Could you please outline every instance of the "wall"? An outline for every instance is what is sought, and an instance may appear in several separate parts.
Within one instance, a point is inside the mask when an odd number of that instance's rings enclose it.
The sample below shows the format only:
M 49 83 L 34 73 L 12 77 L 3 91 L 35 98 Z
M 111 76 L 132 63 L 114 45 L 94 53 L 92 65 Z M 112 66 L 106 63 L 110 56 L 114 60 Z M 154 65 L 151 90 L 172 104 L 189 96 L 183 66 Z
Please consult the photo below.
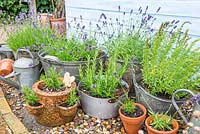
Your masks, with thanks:
M 140 6 L 145 10 L 145 9 L 148 4 L 148 12 L 152 15 L 156 15 L 157 19 L 155 25 L 154 23 L 154 28 L 157 29 L 161 23 L 161 22 L 166 21 L 179 20 L 182 22 L 186 21 L 190 21 L 192 24 L 185 27 L 190 29 L 190 34 L 193 38 L 197 38 L 200 37 L 200 27 L 199 29 L 200 21 L 200 1 L 198 0 L 66 0 L 67 9 L 67 21 L 69 22 L 75 18 L 73 17 L 80 18 L 80 15 L 82 15 L 84 23 L 89 23 L 90 21 L 94 23 L 98 21 L 99 17 L 102 13 L 105 13 L 108 18 L 110 17 L 114 18 L 119 16 L 118 6 L 120 5 L 120 10 L 122 13 L 125 12 L 129 13 L 132 8 L 134 12 L 138 12 L 137 11 Z M 156 11 L 158 7 L 162 7 L 161 8 L 160 12 L 156 13 Z

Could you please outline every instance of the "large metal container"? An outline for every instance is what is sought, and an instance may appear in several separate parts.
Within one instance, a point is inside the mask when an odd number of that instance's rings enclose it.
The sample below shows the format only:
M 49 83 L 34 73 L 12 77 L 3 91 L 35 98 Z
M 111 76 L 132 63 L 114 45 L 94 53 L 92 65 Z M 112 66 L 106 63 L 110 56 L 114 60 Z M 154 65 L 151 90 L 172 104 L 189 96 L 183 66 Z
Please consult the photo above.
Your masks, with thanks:
M 75 61 L 67 62 L 55 60 L 56 59 L 45 58 L 45 53 L 43 52 L 39 52 L 38 54 L 41 62 L 42 64 L 43 70 L 44 68 L 45 73 L 48 73 L 48 69 L 49 71 L 50 67 L 54 67 L 56 70 L 57 71 L 61 73 L 61 77 L 63 77 L 65 73 L 65 72 L 69 72 L 71 75 L 76 77 L 76 79 L 79 79 L 80 78 L 79 73 L 80 66 L 82 66 L 86 64 L 88 62 L 86 61 Z
M 27 87 L 32 88 L 32 85 L 39 79 L 40 73 L 40 68 L 39 61 L 35 59 L 34 58 L 30 51 L 25 49 L 19 49 L 16 53 L 17 57 L 16 55 L 16 60 L 13 65 L 13 68 L 14 72 L 18 74 L 17 76 L 16 74 L 16 76 L 19 81 L 21 87 L 25 86 L 29 86 Z M 26 58 L 20 57 L 18 56 L 19 52 L 27 52 L 30 56 L 32 58 Z
M 175 107 L 172 104 L 172 103 L 171 99 L 166 99 L 160 98 L 150 94 L 151 93 L 148 93 L 141 85 L 140 86 L 136 80 L 135 73 L 133 73 L 133 82 L 135 87 L 136 99 L 137 102 L 142 104 L 149 110 L 155 113 L 159 112 L 160 113 L 166 113 L 166 111 L 169 115 L 173 115 L 176 111 Z M 177 104 L 180 105 L 184 102 L 182 101 L 177 101 Z
M 82 82 L 79 82 L 78 87 L 78 93 L 80 97 L 81 105 L 84 112 L 88 115 L 102 119 L 107 119 L 117 117 L 119 113 L 118 112 L 120 106 L 120 102 L 118 101 L 112 103 L 108 101 L 112 99 L 110 98 L 98 98 L 90 96 L 85 93 L 81 90 L 80 91 L 81 83 Z M 125 95 L 123 95 L 117 99 L 121 100 L 122 102 L 125 97 Z M 126 88 L 128 88 L 128 85 L 125 81 L 124 83 Z

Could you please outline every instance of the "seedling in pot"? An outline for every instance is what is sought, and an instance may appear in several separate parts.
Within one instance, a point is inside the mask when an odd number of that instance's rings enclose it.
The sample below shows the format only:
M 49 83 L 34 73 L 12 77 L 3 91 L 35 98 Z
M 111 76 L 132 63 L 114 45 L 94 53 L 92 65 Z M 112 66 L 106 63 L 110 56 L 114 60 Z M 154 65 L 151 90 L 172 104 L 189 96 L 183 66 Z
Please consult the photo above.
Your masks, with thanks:
M 29 105 L 33 106 L 37 106 L 42 105 L 38 103 L 39 99 L 33 91 L 33 89 L 32 91 L 29 87 L 25 86 L 23 88 L 23 92 L 25 96 L 25 100 Z
M 69 99 L 63 104 L 61 106 L 69 107 L 75 105 L 78 101 L 79 103 L 79 97 L 75 94 L 77 94 L 76 91 L 76 89 L 72 89 L 69 94 Z
M 41 89 L 45 91 L 61 91 L 65 90 L 64 85 L 61 79 L 60 78 L 60 73 L 55 70 L 55 68 L 50 68 L 48 72 L 48 75 L 43 75 L 39 78 L 44 82 L 45 87 L 44 85 Z
M 126 99 L 122 104 L 121 102 L 122 106 L 122 110 L 121 108 L 122 111 L 121 111 L 123 115 L 130 117 L 138 117 L 142 115 L 143 115 L 143 111 L 137 106 L 134 105 L 134 100 L 133 100 L 129 98 L 127 92 L 126 95 Z

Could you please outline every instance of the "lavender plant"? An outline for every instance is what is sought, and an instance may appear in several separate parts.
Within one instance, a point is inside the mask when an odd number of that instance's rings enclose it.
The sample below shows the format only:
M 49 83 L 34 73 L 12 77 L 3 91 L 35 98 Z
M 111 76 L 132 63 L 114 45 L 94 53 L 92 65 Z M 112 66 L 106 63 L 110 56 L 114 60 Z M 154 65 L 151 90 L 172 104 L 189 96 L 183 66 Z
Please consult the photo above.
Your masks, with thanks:
M 120 85 L 120 80 L 122 76 L 126 70 L 128 62 L 128 58 L 124 59 L 125 60 L 123 65 L 119 68 L 117 65 L 117 54 L 112 57 L 109 58 L 107 62 L 106 68 L 103 67 L 105 67 L 102 61 L 101 60 L 98 64 L 97 59 L 97 52 L 95 55 L 95 58 L 91 57 L 88 57 L 88 61 L 86 65 L 86 67 L 81 67 L 80 70 L 80 79 L 82 83 L 84 88 L 93 96 L 96 97 L 105 98 L 109 98 L 114 97 L 115 94 L 118 86 Z
M 43 28 L 39 28 L 35 26 L 35 27 L 28 24 L 24 25 L 22 26 L 24 27 L 15 28 L 11 27 L 10 31 L 7 31 L 8 38 L 7 41 L 6 41 L 10 48 L 15 51 L 19 48 L 25 47 L 29 49 L 31 51 L 36 51 L 36 52 L 41 49 L 41 44 L 48 44 L 51 38 L 51 35 L 54 33 L 49 29 Z
M 102 27 L 107 30 L 109 31 L 105 33 L 109 35 L 108 39 L 109 38 L 107 42 L 105 42 L 106 45 L 108 49 L 109 54 L 112 55 L 117 51 L 119 52 L 119 56 L 120 60 L 126 53 L 129 57 L 129 60 L 133 59 L 137 59 L 137 61 L 141 62 L 143 53 L 142 49 L 145 44 L 146 39 L 151 35 L 153 30 L 152 26 L 154 22 L 156 19 L 155 17 L 147 13 L 148 9 L 148 5 L 144 11 L 143 12 L 141 6 L 138 10 L 138 12 L 134 13 L 132 9 L 129 14 L 123 12 L 123 16 L 118 18 L 113 22 L 112 19 L 107 20 L 107 18 L 103 13 L 101 17 L 100 18 L 100 22 L 103 17 L 102 24 L 103 22 Z M 158 13 L 160 9 L 160 6 L 157 10 Z M 120 6 L 119 11 L 121 14 L 120 10 Z
M 190 38 L 188 34 L 188 29 L 183 33 L 183 28 L 186 23 L 184 23 L 179 27 L 177 29 L 177 25 L 173 25 L 179 21 L 173 21 L 171 22 L 166 22 L 161 25 L 159 29 L 152 38 L 149 38 L 143 50 L 143 56 L 142 67 L 143 65 L 142 75 L 145 86 L 150 93 L 154 95 L 163 95 L 171 99 L 172 94 L 178 89 L 184 88 L 192 90 L 197 89 L 196 80 L 200 78 L 199 76 L 194 79 L 193 77 L 200 69 L 200 61 L 199 63 L 200 56 L 198 51 L 200 47 L 194 48 L 195 44 L 200 39 L 190 42 Z

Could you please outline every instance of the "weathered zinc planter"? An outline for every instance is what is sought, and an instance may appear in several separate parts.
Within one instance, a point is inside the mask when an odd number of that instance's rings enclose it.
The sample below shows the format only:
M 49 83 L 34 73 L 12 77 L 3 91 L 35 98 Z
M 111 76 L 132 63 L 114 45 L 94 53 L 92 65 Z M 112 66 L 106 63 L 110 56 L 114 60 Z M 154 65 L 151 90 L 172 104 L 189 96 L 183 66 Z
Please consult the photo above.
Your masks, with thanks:
M 168 111 L 169 114 L 173 115 L 176 111 L 175 107 L 172 104 L 172 103 L 171 99 L 166 99 L 160 98 L 150 94 L 151 93 L 148 93 L 136 80 L 134 72 L 133 74 L 133 82 L 135 87 L 136 97 L 136 101 L 139 103 L 143 104 L 147 109 L 151 110 L 156 113 L 158 112 L 161 113 L 166 113 Z M 184 102 L 182 101 L 177 101 L 177 104 L 180 105 Z
M 43 109 L 41 113 L 36 115 L 35 116 L 37 122 L 42 125 L 47 126 L 56 126 L 64 124 L 70 120 L 71 118 L 70 119 L 66 119 L 67 116 L 63 116 L 62 111 L 58 106 L 62 104 L 68 100 L 69 96 L 70 89 L 73 88 L 77 87 L 76 86 L 75 82 L 72 83 L 71 88 L 67 88 L 66 89 L 66 90 L 58 92 L 48 92 L 40 90 L 41 89 L 39 88 L 44 86 L 44 83 L 41 81 L 37 81 L 33 86 L 33 90 L 35 93 L 39 98 L 39 103 L 43 105 Z M 65 111 L 67 110 L 62 110 Z
M 123 100 L 125 96 L 124 95 L 120 96 L 115 102 L 110 101 L 113 99 L 109 98 L 98 98 L 90 96 L 85 93 L 80 89 L 82 84 L 79 82 L 77 90 L 80 97 L 80 100 L 83 111 L 88 115 L 102 119 L 107 119 L 115 117 L 117 117 L 119 113 L 118 114 L 118 110 L 120 106 L 120 102 L 117 100 L 123 101 Z M 125 83 L 125 86 L 128 90 L 128 85 L 129 84 Z
M 79 79 L 79 68 L 87 63 L 87 61 L 79 61 L 67 62 L 55 60 L 56 59 L 45 58 L 45 53 L 43 52 L 39 52 L 38 54 L 41 62 L 44 69 L 45 73 L 48 73 L 49 68 L 54 67 L 55 67 L 58 72 L 62 72 L 61 73 L 62 76 L 60 77 L 63 77 L 65 72 L 69 72 L 72 75 L 76 77 L 76 79 Z

